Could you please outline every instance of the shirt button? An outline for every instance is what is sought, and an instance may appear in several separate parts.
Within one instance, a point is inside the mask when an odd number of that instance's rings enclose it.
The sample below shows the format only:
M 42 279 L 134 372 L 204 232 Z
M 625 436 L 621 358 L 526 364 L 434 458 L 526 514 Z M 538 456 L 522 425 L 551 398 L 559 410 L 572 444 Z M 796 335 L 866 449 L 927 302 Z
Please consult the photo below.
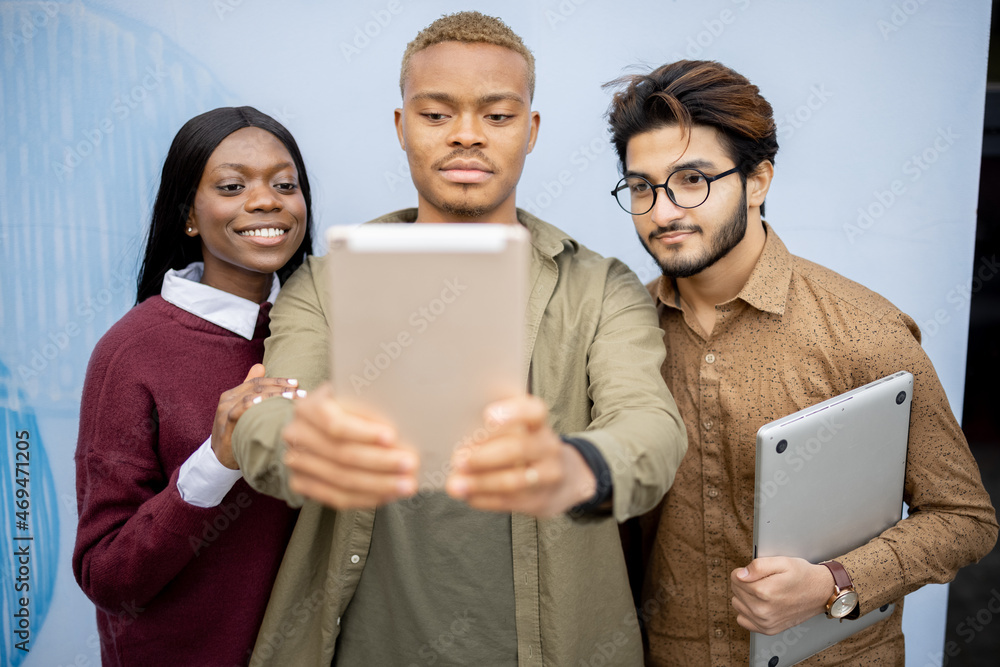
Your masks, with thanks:
M 718 496 L 719 492 L 716 488 L 713 487 L 708 489 L 707 493 L 709 497 L 714 498 Z
M 716 637 L 720 638 L 724 636 L 724 630 L 721 628 L 716 628 L 714 633 Z
M 356 554 L 352 555 L 350 559 L 351 563 L 356 564 L 360 561 L 360 557 Z
M 713 558 L 711 562 L 711 565 L 715 566 L 719 566 L 721 564 L 721 560 L 718 558 Z
M 710 364 L 714 363 L 716 359 L 715 355 L 712 353 L 708 353 L 705 358 L 705 361 Z
M 706 420 L 703 425 L 705 429 L 706 430 L 710 430 L 713 426 L 713 421 L 711 420 Z

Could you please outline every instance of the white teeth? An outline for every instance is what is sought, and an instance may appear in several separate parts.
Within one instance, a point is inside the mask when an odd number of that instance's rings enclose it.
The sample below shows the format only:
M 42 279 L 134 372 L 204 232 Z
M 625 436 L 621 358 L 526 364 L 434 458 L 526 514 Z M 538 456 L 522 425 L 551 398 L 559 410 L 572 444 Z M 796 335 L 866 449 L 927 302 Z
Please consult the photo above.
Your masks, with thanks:
M 243 236 L 265 237 L 268 238 L 276 237 L 286 234 L 285 230 L 274 228 L 266 228 L 264 229 L 249 230 L 238 233 Z

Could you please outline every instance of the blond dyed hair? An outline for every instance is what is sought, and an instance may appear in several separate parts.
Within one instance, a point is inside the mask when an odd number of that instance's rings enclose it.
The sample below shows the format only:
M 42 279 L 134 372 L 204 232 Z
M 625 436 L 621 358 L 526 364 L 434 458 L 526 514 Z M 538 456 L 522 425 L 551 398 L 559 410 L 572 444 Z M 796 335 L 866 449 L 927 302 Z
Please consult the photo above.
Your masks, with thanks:
M 435 44 L 452 41 L 466 43 L 482 43 L 503 47 L 521 55 L 527 62 L 527 80 L 530 98 L 533 99 L 535 79 L 535 63 L 533 55 L 519 36 L 497 17 L 490 17 L 476 11 L 465 11 L 449 15 L 444 15 L 419 32 L 415 38 L 408 44 L 403 54 L 399 84 L 402 95 L 411 57 L 415 54 Z

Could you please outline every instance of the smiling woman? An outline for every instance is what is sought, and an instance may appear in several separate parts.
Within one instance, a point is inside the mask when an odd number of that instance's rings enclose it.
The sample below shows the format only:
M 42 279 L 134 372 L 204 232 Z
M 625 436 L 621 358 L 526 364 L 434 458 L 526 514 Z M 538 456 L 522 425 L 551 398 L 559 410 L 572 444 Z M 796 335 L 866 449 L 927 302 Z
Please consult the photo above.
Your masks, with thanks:
M 306 202 L 299 184 L 298 171 L 289 150 L 274 134 L 257 127 L 246 127 L 232 133 L 219 144 L 205 166 L 186 225 L 186 234 L 190 237 L 200 237 L 205 268 L 201 282 L 257 302 L 264 300 L 270 288 L 273 273 L 288 261 L 290 251 L 299 248 L 306 233 Z
M 138 286 L 137 304 L 97 343 L 88 368 L 83 394 L 76 461 L 79 522 L 73 564 L 78 583 L 96 605 L 103 665 L 246 664 L 296 515 L 280 501 L 258 495 L 243 482 L 229 446 L 233 426 L 248 406 L 266 398 L 300 396 L 295 379 L 264 378 L 263 343 L 269 332 L 269 310 L 281 283 L 299 266 L 311 248 L 310 186 L 298 147 L 285 127 L 251 107 L 214 109 L 187 122 L 176 135 L 165 160 Z
M 278 201 L 297 222 L 298 244 L 283 244 L 282 252 L 287 254 L 285 263 L 272 269 L 282 281 L 287 279 L 311 249 L 311 198 L 309 182 L 299 149 L 292 135 L 276 120 L 250 107 L 228 108 L 212 110 L 194 118 L 184 125 L 174 139 L 164 165 L 160 188 L 154 206 L 149 238 L 138 282 L 137 304 L 159 292 L 164 277 L 169 269 L 181 269 L 210 255 L 209 264 L 215 260 L 211 246 L 206 254 L 204 237 L 199 240 L 199 220 L 206 225 L 210 220 L 200 216 L 225 216 L 225 206 L 211 203 L 215 200 L 232 202 L 229 216 L 239 216 L 240 202 L 258 192 L 256 178 L 261 178 L 283 195 Z M 270 213 L 250 203 L 240 230 L 252 229 L 268 221 Z M 267 157 L 255 156 L 254 149 L 266 148 Z M 254 280 L 253 272 L 244 273 Z

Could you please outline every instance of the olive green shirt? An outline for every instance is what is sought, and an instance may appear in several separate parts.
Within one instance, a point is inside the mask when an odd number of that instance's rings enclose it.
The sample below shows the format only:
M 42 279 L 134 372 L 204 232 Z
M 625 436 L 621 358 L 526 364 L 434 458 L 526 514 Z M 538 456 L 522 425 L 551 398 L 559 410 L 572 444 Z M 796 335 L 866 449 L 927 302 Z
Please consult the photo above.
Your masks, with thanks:
M 424 493 L 377 508 L 369 553 L 357 587 L 341 619 L 341 630 L 336 647 L 334 665 L 349 667 L 361 665 L 395 666 L 428 665 L 444 666 L 487 665 L 494 667 L 517 666 L 517 651 L 510 514 L 478 511 L 440 491 Z
M 550 407 L 550 426 L 561 435 L 585 438 L 599 449 L 613 476 L 612 515 L 540 520 L 519 513 L 510 517 L 518 660 L 521 665 L 572 665 L 602 658 L 605 664 L 640 665 L 642 646 L 616 524 L 653 508 L 670 486 L 687 446 L 684 426 L 659 371 L 665 355 L 655 310 L 642 284 L 621 262 L 594 254 L 556 228 L 520 210 L 517 218 L 532 234 L 526 338 L 528 354 L 522 370 L 526 385 Z M 253 488 L 302 508 L 276 582 L 250 664 L 255 665 L 323 665 L 331 663 L 343 614 L 356 589 L 368 557 L 375 510 L 334 511 L 289 491 L 280 430 L 292 415 L 291 401 L 275 398 L 250 408 L 240 419 L 233 436 L 234 455 Z M 283 288 L 271 313 L 271 337 L 267 340 L 264 362 L 270 376 L 297 378 L 304 389 L 312 389 L 329 378 L 329 300 L 324 258 L 310 258 Z M 415 208 L 384 216 L 375 222 L 413 222 Z

